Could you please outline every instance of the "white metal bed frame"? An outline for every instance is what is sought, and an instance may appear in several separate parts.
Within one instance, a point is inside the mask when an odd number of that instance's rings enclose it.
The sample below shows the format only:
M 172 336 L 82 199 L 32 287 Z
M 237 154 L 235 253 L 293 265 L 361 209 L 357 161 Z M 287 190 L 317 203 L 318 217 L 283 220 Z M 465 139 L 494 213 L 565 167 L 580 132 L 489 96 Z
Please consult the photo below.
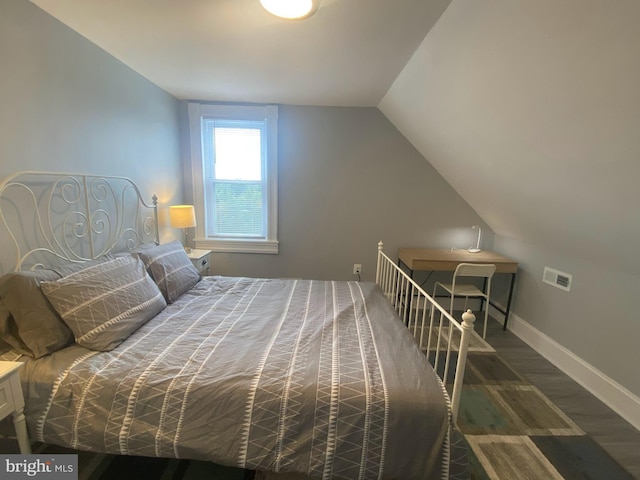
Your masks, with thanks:
M 428 294 L 390 258 L 383 251 L 383 242 L 379 242 L 376 276 L 376 282 L 392 305 L 405 325 L 410 331 L 445 385 L 449 376 L 453 374 L 453 381 L 448 391 L 450 396 L 452 418 L 455 423 L 457 418 L 469 344 L 474 329 L 475 315 L 469 310 L 462 314 L 462 323 L 457 321 L 436 301 Z M 455 347 L 457 351 L 457 358 L 455 368 L 452 364 L 451 354 Z M 444 355 L 444 366 L 439 362 Z M 454 342 L 459 334 L 459 343 Z
M 91 260 L 105 254 L 131 250 L 143 243 L 154 242 L 159 244 L 157 198 L 154 194 L 152 204 L 145 203 L 137 185 L 130 178 L 86 174 L 25 171 L 14 174 L 0 182 L 0 257 L 0 273 L 50 267 L 56 264 Z M 463 316 L 463 322 L 459 323 L 386 255 L 381 241 L 378 246 L 376 282 L 410 331 L 445 384 L 448 377 L 453 374 L 453 382 L 449 390 L 453 421 L 457 418 L 468 347 L 475 317 L 469 309 Z M 452 365 L 451 356 L 458 334 L 459 342 L 455 369 Z
M 131 250 L 141 244 L 152 242 L 159 243 L 157 205 L 157 198 L 154 194 L 151 205 L 145 202 L 138 187 L 131 179 L 124 177 L 52 172 L 23 171 L 6 178 L 0 184 L 0 243 L 3 247 L 0 253 L 0 273 L 41 268 L 57 264 L 91 260 L 111 252 Z

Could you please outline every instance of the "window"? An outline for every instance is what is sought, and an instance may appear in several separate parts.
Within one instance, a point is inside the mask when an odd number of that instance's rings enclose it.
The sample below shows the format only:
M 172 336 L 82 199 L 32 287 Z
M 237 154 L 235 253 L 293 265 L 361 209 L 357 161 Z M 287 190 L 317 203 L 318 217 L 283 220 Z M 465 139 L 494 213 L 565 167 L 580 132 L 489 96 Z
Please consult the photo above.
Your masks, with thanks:
M 194 184 L 194 202 L 196 206 L 197 223 L 195 240 L 197 248 L 204 248 L 216 251 L 256 253 L 278 253 L 277 226 L 277 106 L 267 106 L 213 105 L 189 103 L 189 116 L 192 165 Z

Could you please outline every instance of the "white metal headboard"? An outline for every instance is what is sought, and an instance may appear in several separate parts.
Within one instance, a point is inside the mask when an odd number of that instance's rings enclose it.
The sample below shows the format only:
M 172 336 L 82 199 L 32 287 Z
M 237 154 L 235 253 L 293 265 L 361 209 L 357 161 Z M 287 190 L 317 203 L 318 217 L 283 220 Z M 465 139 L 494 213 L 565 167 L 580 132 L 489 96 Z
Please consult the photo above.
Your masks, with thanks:
M 141 244 L 152 242 L 159 243 L 157 208 L 157 196 L 153 196 L 151 206 L 144 201 L 136 184 L 128 178 L 124 177 L 71 173 L 24 171 L 12 175 L 0 182 L 0 273 L 50 267 L 58 264 L 91 260 L 105 254 L 130 250 Z

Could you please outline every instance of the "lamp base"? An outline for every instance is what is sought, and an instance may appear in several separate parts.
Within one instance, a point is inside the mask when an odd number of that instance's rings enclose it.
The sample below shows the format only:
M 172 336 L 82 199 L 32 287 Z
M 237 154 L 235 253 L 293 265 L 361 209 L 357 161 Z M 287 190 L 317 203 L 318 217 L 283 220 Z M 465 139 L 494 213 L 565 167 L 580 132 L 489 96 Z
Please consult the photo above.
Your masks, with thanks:
M 477 248 L 469 248 L 468 251 L 470 253 L 477 253 L 481 251 L 481 249 Z
M 188 235 L 187 228 L 184 228 L 184 248 L 186 253 L 189 254 L 190 254 L 192 249 L 188 245 Z

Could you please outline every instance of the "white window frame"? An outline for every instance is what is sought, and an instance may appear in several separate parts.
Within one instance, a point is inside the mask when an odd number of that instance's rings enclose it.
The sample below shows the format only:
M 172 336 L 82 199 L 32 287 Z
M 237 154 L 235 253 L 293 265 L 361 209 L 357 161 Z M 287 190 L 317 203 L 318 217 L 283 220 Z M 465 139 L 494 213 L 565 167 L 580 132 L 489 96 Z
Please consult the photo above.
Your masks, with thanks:
M 194 202 L 196 212 L 195 245 L 197 249 L 207 249 L 218 252 L 278 254 L 277 219 L 277 129 L 278 107 L 274 105 L 253 106 L 239 105 L 228 105 L 189 103 L 188 108 L 191 154 L 191 162 Z M 207 237 L 206 230 L 204 167 L 203 163 L 202 122 L 203 117 L 236 120 L 266 120 L 267 127 L 266 144 L 266 182 L 267 188 L 265 212 L 267 216 L 266 229 L 266 238 Z

